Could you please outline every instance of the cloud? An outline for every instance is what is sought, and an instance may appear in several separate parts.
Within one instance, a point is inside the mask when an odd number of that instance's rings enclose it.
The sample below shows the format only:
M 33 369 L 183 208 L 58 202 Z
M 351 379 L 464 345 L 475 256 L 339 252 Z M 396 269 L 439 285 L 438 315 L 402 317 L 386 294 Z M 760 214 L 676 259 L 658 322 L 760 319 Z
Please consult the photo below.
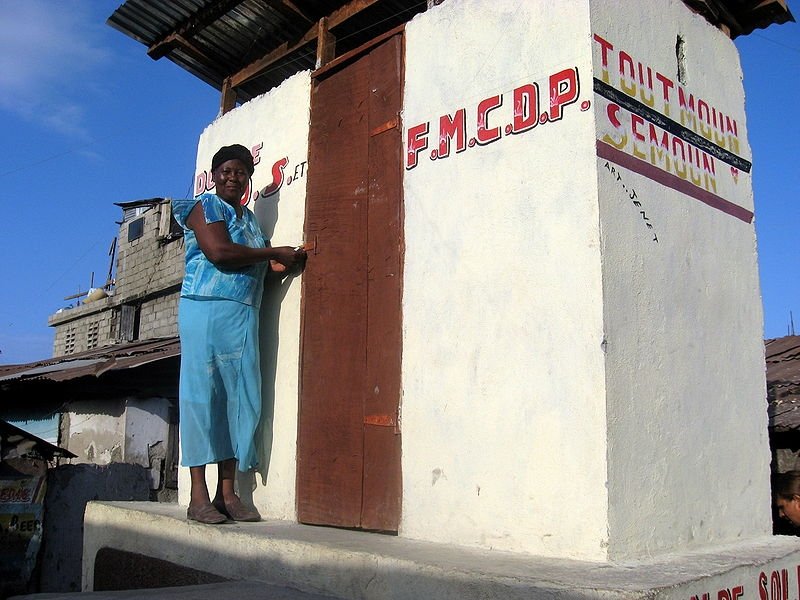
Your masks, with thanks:
M 109 61 L 109 55 L 100 45 L 99 23 L 94 22 L 97 18 L 91 14 L 89 1 L 3 0 L 0 15 L 0 108 L 55 132 L 71 136 L 84 137 L 85 112 L 80 100 L 86 82 L 92 80 L 92 73 Z

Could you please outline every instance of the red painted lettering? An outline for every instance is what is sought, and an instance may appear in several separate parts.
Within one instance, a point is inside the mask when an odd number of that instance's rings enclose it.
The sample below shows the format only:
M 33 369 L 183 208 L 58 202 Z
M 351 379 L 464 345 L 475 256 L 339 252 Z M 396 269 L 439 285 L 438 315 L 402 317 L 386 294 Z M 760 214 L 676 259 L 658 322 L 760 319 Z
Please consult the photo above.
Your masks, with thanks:
M 555 121 L 560 120 L 563 116 L 563 107 L 577 101 L 580 92 L 579 85 L 579 78 L 577 68 L 572 68 L 561 71 L 550 76 L 549 82 L 550 96 L 550 113 L 549 117 L 550 121 Z
M 719 600 L 731 600 L 731 595 L 729 590 L 727 589 L 722 589 L 718 591 L 717 598 Z
M 406 168 L 411 169 L 417 166 L 418 162 L 418 153 L 428 147 L 429 122 L 425 122 L 416 126 L 409 128 L 407 134 L 407 149 Z
M 765 573 L 761 572 L 759 575 L 758 587 L 759 591 L 759 600 L 768 600 L 768 579 Z
M 656 72 L 656 77 L 662 86 L 662 97 L 664 102 L 665 108 L 665 112 L 666 116 L 669 116 L 670 92 L 674 87 L 674 83 L 670 79 L 658 72 Z
M 496 95 L 482 101 L 478 106 L 477 115 L 477 129 L 476 140 L 478 144 L 484 145 L 501 139 L 501 127 L 488 128 L 488 114 L 495 109 L 502 106 L 502 95 Z
M 533 128 L 538 124 L 539 100 L 539 88 L 537 83 L 526 84 L 515 89 L 513 93 L 513 106 L 514 110 L 512 126 L 512 133 L 515 134 L 523 132 Z
M 632 57 L 624 51 L 620 51 L 619 56 L 620 87 L 622 91 L 630 96 L 635 97 L 636 93 L 636 76 L 634 64 Z
M 798 597 L 800 597 L 800 565 L 797 565 L 796 569 L 797 573 Z
M 738 137 L 738 128 L 736 120 L 732 120 L 726 116 L 726 131 L 733 134 L 733 136 Z
M 195 191 L 195 195 L 198 195 L 206 191 L 207 179 L 207 173 L 204 171 L 197 175 L 196 180 Z
M 743 596 L 743 590 L 744 590 L 743 586 L 739 585 L 731 589 L 731 600 L 737 600 L 741 597 Z
M 608 69 L 608 51 L 613 49 L 613 45 L 609 42 L 600 36 L 596 34 L 593 35 L 594 40 L 600 44 L 601 50 L 601 64 L 604 69 Z
M 644 119 L 636 114 L 631 114 L 631 128 L 635 139 L 640 141 L 644 141 L 645 139 L 644 135 L 638 131 L 638 126 L 644 126 Z
M 788 569 L 781 569 L 781 577 L 782 583 L 781 587 L 782 591 L 782 596 L 784 600 L 788 600 Z
M 770 577 L 770 596 L 771 600 L 789 600 L 781 595 L 782 589 L 780 575 L 777 571 L 772 571 Z
M 284 157 L 274 163 L 271 170 L 273 178 L 272 182 L 261 191 L 261 197 L 264 198 L 268 197 L 276 193 L 281 187 L 284 181 L 284 175 L 283 173 L 284 169 L 288 163 L 288 157 Z
M 647 80 L 644 75 L 645 71 L 642 63 L 638 63 L 638 69 L 640 88 L 640 98 L 647 106 L 652 107 L 655 105 L 655 98 L 653 86 L 653 73 L 651 67 L 647 66 L 646 68 Z M 649 91 L 649 95 L 644 94 L 646 90 Z
M 263 147 L 263 142 L 251 147 L 251 154 L 253 158 L 254 166 L 259 164 L 260 160 L 260 152 Z
M 463 152 L 466 148 L 466 109 L 462 108 L 457 110 L 454 116 L 444 115 L 440 117 L 439 132 L 438 158 L 444 158 L 449 156 L 450 152 L 450 140 L 455 138 L 456 146 L 456 153 Z
M 618 105 L 613 103 L 609 103 L 607 107 L 607 115 L 611 123 L 614 127 L 618 129 L 622 127 L 622 124 L 618 117 L 619 112 L 622 108 Z

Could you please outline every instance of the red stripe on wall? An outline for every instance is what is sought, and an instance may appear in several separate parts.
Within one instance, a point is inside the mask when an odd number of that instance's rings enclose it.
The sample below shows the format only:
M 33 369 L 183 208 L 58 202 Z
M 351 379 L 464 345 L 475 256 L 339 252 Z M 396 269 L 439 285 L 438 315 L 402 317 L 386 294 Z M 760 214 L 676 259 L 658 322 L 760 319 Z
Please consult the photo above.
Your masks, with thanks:
M 625 168 L 638 173 L 665 186 L 680 192 L 716 209 L 739 219 L 747 223 L 751 223 L 754 215 L 751 211 L 733 203 L 694 185 L 688 181 L 662 170 L 647 162 L 638 159 L 598 139 L 596 145 L 598 156 L 611 161 Z

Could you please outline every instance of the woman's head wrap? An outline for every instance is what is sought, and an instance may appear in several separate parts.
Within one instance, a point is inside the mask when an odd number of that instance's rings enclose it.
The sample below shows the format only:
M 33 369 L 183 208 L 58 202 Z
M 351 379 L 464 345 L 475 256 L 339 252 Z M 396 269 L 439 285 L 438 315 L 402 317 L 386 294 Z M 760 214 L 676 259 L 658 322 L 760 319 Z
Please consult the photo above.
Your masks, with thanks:
M 214 171 L 222 164 L 230 160 L 238 159 L 246 165 L 250 176 L 254 174 L 254 162 L 251 152 L 246 148 L 239 144 L 234 144 L 229 146 L 225 146 L 219 149 L 212 159 L 211 170 Z

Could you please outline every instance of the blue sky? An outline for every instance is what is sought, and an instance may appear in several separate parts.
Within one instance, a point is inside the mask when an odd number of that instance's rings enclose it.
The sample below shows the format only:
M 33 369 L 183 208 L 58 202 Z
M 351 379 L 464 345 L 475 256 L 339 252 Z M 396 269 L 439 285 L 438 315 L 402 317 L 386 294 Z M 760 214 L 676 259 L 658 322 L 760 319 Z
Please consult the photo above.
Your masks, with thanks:
M 0 172 L 5 184 L 4 215 L 0 222 L 0 364 L 29 362 L 52 355 L 53 330 L 47 326 L 47 316 L 75 301 L 63 298 L 88 289 L 93 272 L 95 284 L 103 284 L 110 265 L 109 251 L 122 210 L 113 203 L 152 197 L 184 197 L 191 192 L 197 138 L 218 113 L 219 92 L 166 60 L 154 61 L 147 57 L 144 46 L 104 24 L 122 0 L 2 0 L 0 19 L 0 118 L 3 125 Z M 792 311 L 800 333 L 800 282 L 797 275 L 800 246 L 796 232 L 800 221 L 800 172 L 795 159 L 800 138 L 800 28 L 795 23 L 763 29 L 737 40 L 744 71 L 748 127 L 753 156 L 756 224 L 765 319 L 765 337 L 785 336 Z M 800 17 L 796 4 L 789 6 Z

